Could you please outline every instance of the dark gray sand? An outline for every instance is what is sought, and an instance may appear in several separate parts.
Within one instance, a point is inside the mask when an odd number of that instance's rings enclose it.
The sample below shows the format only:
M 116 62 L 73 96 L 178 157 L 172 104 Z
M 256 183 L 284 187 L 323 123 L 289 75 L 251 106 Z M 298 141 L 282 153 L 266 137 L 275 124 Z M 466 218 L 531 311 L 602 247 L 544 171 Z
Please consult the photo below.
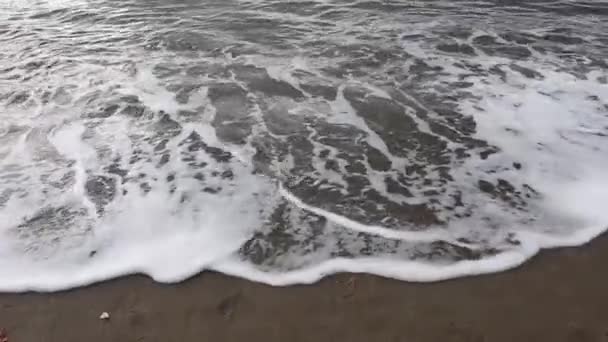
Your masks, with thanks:
M 466 278 L 431 284 L 413 284 L 371 276 L 346 274 L 329 277 L 314 285 L 276 288 L 214 273 L 206 272 L 184 283 L 173 285 L 158 284 L 143 276 L 133 276 L 67 292 L 48 294 L 0 294 L 0 326 L 6 328 L 10 342 L 131 341 L 367 341 L 535 341 L 608 341 L 608 273 L 604 272 L 608 253 L 608 237 L 601 237 L 585 247 L 547 251 L 515 270 L 497 274 Z M 108 321 L 99 320 L 99 316 L 104 310 L 112 315 Z

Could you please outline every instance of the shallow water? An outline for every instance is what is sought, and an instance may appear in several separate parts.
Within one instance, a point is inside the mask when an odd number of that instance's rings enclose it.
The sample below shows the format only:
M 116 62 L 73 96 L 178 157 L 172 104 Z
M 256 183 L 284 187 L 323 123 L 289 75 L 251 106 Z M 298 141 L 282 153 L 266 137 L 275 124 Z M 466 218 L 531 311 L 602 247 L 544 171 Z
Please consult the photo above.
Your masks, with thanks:
M 159 281 L 174 283 L 208 268 L 275 285 L 313 282 L 325 275 L 339 271 L 368 272 L 410 281 L 430 281 L 502 270 L 521 264 L 541 248 L 584 244 L 608 226 L 608 176 L 604 175 L 608 165 L 608 1 L 233 1 L 53 0 L 11 0 L 0 3 L 0 208 L 0 291 L 59 290 L 131 273 L 145 273 Z

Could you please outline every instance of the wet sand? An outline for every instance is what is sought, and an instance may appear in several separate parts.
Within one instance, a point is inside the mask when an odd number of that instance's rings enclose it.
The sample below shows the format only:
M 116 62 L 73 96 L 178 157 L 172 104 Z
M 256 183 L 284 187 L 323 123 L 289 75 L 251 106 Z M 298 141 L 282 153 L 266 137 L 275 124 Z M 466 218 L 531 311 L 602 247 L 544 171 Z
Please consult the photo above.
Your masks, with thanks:
M 329 277 L 314 285 L 276 288 L 214 273 L 206 272 L 186 282 L 174 285 L 158 284 L 143 276 L 133 276 L 75 290 L 50 294 L 0 294 L 0 327 L 7 329 L 10 342 L 129 341 L 367 341 L 570 341 L 608 341 L 608 274 L 605 269 L 608 258 L 608 237 L 604 236 L 584 247 L 546 251 L 521 267 L 504 273 L 459 279 L 430 284 L 411 284 L 372 276 L 345 274 Z M 108 321 L 99 320 L 99 316 L 104 310 L 112 315 Z

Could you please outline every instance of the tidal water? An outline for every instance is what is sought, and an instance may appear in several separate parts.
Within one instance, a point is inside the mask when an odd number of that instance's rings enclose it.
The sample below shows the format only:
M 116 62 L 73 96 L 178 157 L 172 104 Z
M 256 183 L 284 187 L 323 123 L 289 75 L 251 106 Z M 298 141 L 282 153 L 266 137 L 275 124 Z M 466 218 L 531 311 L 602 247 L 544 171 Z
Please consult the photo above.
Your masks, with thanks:
M 213 270 L 275 285 L 310 283 L 334 272 L 366 272 L 409 281 L 429 281 L 504 270 L 521 264 L 543 248 L 584 244 L 608 228 L 608 1 L 435 1 L 111 0 L 3 0 L 0 7 L 0 291 L 60 290 L 133 273 L 144 273 L 161 282 L 177 282 L 205 270 Z

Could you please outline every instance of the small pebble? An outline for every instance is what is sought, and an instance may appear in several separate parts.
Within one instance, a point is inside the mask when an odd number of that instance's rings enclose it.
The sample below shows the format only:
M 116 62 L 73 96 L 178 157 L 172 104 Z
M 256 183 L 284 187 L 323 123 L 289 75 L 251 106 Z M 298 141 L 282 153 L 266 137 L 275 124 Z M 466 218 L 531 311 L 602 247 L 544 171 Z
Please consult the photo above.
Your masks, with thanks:
M 109 313 L 105 312 L 104 312 L 100 315 L 99 319 L 104 320 L 108 320 L 110 317 Z

